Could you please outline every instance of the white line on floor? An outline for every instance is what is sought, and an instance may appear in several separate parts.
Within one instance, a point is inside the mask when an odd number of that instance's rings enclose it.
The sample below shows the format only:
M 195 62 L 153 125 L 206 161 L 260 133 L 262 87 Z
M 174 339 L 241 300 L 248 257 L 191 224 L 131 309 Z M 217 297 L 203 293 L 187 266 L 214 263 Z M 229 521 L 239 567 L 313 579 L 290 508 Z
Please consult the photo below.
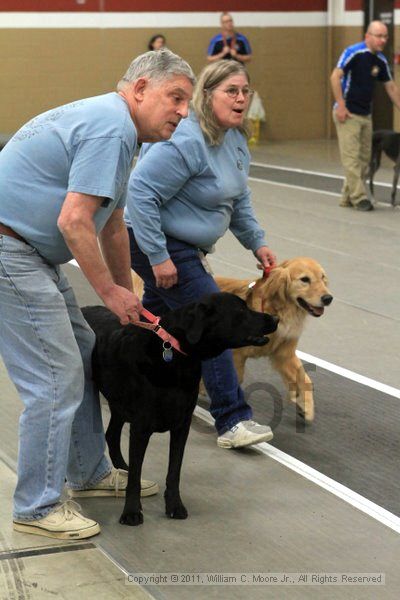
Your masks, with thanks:
M 391 386 L 382 383 L 362 375 L 358 374 L 347 369 L 311 355 L 297 350 L 296 353 L 300 359 L 313 364 L 346 378 L 361 384 L 372 388 L 383 393 L 394 397 L 400 399 L 400 390 Z
M 262 452 L 265 455 L 275 460 L 295 472 L 338 497 L 354 507 L 378 521 L 398 533 L 400 533 L 400 518 L 383 508 L 351 490 L 345 486 L 326 476 L 291 456 L 274 447 L 267 443 L 261 443 L 252 447 Z M 214 426 L 214 420 L 208 412 L 201 407 L 197 406 L 194 413 L 197 417 Z
M 318 172 L 296 168 L 274 165 L 274 164 L 254 162 L 252 161 L 250 164 L 251 166 L 262 167 L 284 171 L 297 173 L 302 174 L 308 174 L 318 176 L 325 177 L 333 179 L 344 180 L 344 177 L 328 173 Z M 389 188 L 393 185 L 388 183 L 378 181 L 374 181 L 374 185 L 377 185 Z
M 284 171 L 297 173 L 314 175 L 332 178 L 335 179 L 343 180 L 343 176 L 339 176 L 337 175 L 320 172 L 311 171 L 298 168 L 294 168 L 290 167 L 280 166 L 272 164 L 255 162 L 251 161 L 250 166 L 262 167 Z
M 263 179 L 249 176 L 248 179 L 250 181 L 258 182 L 266 184 L 295 189 L 311 192 L 319 194 L 323 194 L 332 196 L 336 197 L 340 197 L 341 193 L 330 192 L 317 188 L 312 188 L 294 184 L 290 184 L 282 182 L 278 182 L 271 179 Z M 374 204 L 380 204 L 380 201 L 374 200 Z M 384 184 L 378 184 L 387 187 L 391 187 L 391 186 Z
M 293 184 L 289 184 L 281 182 L 277 182 L 272 180 L 257 178 L 248 176 L 248 180 L 251 181 L 260 182 L 266 184 L 276 185 L 278 186 L 291 188 L 314 192 L 315 193 L 329 195 L 337 197 L 341 197 L 341 194 L 327 191 L 319 189 L 302 186 Z

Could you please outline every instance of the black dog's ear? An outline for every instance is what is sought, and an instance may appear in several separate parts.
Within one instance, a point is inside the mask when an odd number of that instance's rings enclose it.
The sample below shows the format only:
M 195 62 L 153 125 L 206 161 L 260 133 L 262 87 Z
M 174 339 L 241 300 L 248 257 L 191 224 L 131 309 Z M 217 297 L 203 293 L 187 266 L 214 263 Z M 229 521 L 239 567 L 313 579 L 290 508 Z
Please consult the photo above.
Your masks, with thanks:
M 191 311 L 187 316 L 185 320 L 184 326 L 186 334 L 187 341 L 191 344 L 195 344 L 199 342 L 203 333 L 206 321 L 206 316 L 209 311 L 208 306 L 204 303 L 196 303 L 196 304 Z

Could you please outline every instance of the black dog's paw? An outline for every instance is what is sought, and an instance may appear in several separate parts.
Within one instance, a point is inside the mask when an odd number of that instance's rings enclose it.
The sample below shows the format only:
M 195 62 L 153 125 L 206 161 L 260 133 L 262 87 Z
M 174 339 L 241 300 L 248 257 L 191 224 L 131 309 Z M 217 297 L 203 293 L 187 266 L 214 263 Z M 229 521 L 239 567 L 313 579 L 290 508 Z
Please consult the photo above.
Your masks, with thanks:
M 188 517 L 188 513 L 185 507 L 182 503 L 181 503 L 173 507 L 171 505 L 170 507 L 166 507 L 166 514 L 169 518 L 178 519 L 185 519 Z
M 131 513 L 122 513 L 122 514 L 119 520 L 119 523 L 124 525 L 133 526 L 137 526 L 143 523 L 143 515 L 142 511 L 137 513 L 133 512 Z

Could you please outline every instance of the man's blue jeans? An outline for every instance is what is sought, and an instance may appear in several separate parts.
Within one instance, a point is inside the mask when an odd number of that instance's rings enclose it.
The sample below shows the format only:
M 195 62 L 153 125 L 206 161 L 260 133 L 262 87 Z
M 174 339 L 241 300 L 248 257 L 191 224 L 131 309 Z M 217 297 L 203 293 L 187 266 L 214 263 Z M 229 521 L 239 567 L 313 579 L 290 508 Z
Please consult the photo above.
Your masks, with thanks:
M 170 256 L 178 271 L 178 284 L 169 289 L 157 288 L 151 266 L 146 255 L 140 251 L 131 229 L 128 228 L 130 240 L 132 269 L 145 281 L 143 303 L 144 307 L 155 314 L 161 315 L 169 309 L 173 309 L 197 301 L 206 294 L 220 292 L 212 276 L 207 273 L 201 262 L 198 249 L 184 242 L 167 237 L 167 246 Z M 239 384 L 233 362 L 232 351 L 228 349 L 216 358 L 202 362 L 202 374 L 204 383 L 211 401 L 210 411 L 215 420 L 216 429 L 220 435 L 241 421 L 250 419 L 252 415 L 251 407 L 245 402 L 243 391 Z
M 14 519 L 33 520 L 44 517 L 60 499 L 66 479 L 71 487 L 79 488 L 95 483 L 108 474 L 111 468 L 109 462 L 104 455 L 105 443 L 98 393 L 91 380 L 91 354 L 94 343 L 94 335 L 84 319 L 67 279 L 60 269 L 48 263 L 28 244 L 7 236 L 0 235 L 0 352 L 10 377 L 18 391 L 24 406 L 19 423 L 18 481 L 14 497 Z

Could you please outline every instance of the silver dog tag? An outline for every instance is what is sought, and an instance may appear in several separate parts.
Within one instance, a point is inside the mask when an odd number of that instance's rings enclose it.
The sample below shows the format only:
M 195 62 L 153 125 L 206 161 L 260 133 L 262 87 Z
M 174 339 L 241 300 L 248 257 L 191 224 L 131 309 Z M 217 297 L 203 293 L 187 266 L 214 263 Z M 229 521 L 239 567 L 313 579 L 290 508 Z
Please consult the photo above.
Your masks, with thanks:
M 163 359 L 165 362 L 169 362 L 172 361 L 173 357 L 173 351 L 170 342 L 163 342 Z

